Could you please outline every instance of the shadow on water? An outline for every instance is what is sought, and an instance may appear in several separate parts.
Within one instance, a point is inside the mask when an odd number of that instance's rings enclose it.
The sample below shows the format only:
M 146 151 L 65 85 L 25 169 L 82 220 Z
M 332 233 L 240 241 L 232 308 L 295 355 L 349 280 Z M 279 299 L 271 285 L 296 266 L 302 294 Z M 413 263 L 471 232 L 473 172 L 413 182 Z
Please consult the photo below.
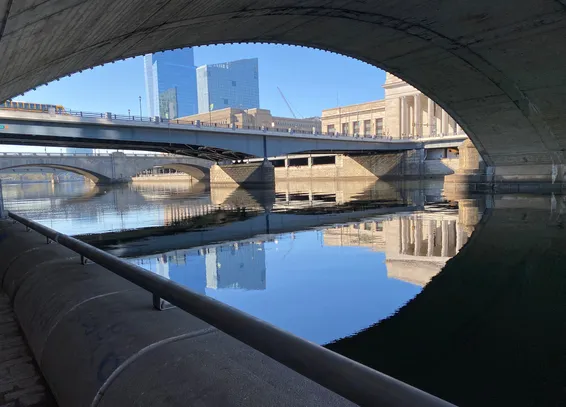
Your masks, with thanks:
M 566 235 L 565 227 L 566 197 L 521 196 L 496 197 L 490 202 L 483 218 L 469 242 L 421 292 L 392 316 L 354 335 L 328 344 L 328 348 L 402 380 L 461 406 L 566 406 Z M 482 199 L 474 201 L 461 200 L 460 217 L 469 217 L 472 224 L 482 209 Z

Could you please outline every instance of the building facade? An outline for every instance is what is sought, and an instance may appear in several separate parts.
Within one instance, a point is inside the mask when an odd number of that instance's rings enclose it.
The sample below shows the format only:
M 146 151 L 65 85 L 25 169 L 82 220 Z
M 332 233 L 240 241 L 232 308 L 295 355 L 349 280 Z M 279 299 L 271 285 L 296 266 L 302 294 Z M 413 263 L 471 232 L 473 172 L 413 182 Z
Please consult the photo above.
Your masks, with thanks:
M 167 51 L 145 55 L 144 60 L 145 85 L 146 89 L 147 107 L 149 116 L 158 116 L 171 119 L 198 113 L 197 96 L 196 69 L 194 63 L 194 53 L 191 47 L 179 50 Z
M 280 130 L 286 130 L 291 129 L 295 131 L 303 131 L 311 133 L 313 132 L 320 133 L 322 128 L 320 118 L 315 117 L 301 119 L 273 116 L 269 109 L 257 109 L 226 108 L 181 118 L 179 120 L 188 121 L 200 121 L 206 123 L 214 123 L 218 125 L 233 125 L 238 128 L 261 128 L 259 127 L 274 128 Z
M 458 125 L 442 108 L 415 88 L 393 75 L 387 72 L 384 86 L 385 94 L 385 99 L 359 104 L 339 107 L 323 110 L 322 115 L 322 128 L 324 132 L 344 135 L 375 136 L 390 137 L 394 139 L 422 137 L 432 137 L 464 134 L 462 129 Z
M 360 135 L 376 135 L 380 136 L 384 135 L 385 100 L 378 100 L 359 104 L 344 106 L 323 110 L 322 115 L 322 131 L 326 133 L 333 134 Z
M 204 65 L 197 68 L 198 108 L 198 113 L 205 113 L 216 110 L 228 108 L 250 109 L 255 108 L 259 108 L 259 82 L 258 59 L 254 58 L 252 59 L 246 59 L 216 64 Z

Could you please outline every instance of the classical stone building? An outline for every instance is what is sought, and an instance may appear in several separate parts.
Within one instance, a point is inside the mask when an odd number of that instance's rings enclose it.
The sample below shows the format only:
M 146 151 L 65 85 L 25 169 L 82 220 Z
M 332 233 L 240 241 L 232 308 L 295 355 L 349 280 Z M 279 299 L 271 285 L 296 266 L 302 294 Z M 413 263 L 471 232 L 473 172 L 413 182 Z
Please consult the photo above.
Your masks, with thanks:
M 321 120 L 317 117 L 301 119 L 284 117 L 273 116 L 268 109 L 255 108 L 251 109 L 226 108 L 179 118 L 180 121 L 194 121 L 198 120 L 204 123 L 214 123 L 218 125 L 233 125 L 238 128 L 247 127 L 257 127 L 276 128 L 280 130 L 292 129 L 296 131 L 305 131 L 310 133 L 314 132 L 321 133 Z
M 372 135 L 396 138 L 423 137 L 428 137 L 463 134 L 462 130 L 454 120 L 434 102 L 412 86 L 391 74 L 387 73 L 384 86 L 385 94 L 385 99 L 371 102 L 339 107 L 323 110 L 321 118 L 323 131 L 329 133 L 335 133 L 351 135 Z

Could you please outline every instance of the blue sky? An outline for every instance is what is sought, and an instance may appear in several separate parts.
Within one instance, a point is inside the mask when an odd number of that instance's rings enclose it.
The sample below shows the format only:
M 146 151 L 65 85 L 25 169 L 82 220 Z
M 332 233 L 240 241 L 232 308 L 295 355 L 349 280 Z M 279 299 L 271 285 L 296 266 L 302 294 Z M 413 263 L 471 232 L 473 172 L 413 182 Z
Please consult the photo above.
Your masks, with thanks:
M 291 116 L 277 89 L 278 85 L 295 110 L 305 117 L 320 115 L 322 109 L 333 107 L 338 104 L 345 105 L 383 98 L 382 84 L 385 78 L 384 72 L 363 62 L 332 53 L 302 47 L 268 44 L 234 44 L 201 47 L 195 48 L 195 64 L 199 65 L 222 62 L 245 58 L 259 57 L 260 75 L 260 107 L 270 109 L 274 115 Z M 96 68 L 50 83 L 15 99 L 39 103 L 62 104 L 68 109 L 98 112 L 108 112 L 127 114 L 129 108 L 135 115 L 139 114 L 139 96 L 142 96 L 142 110 L 146 116 L 143 58 L 139 57 Z

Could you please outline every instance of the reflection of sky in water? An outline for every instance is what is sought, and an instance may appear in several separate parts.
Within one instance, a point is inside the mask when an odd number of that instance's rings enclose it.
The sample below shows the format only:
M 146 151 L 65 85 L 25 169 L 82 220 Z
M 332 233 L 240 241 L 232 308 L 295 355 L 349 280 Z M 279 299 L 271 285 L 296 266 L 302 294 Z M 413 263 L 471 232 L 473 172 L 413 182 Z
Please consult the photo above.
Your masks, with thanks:
M 236 251 L 234 244 L 228 244 L 165 254 L 131 261 L 191 288 L 312 341 L 322 344 L 354 333 L 390 315 L 419 292 L 422 287 L 387 277 L 384 253 L 360 247 L 323 246 L 321 231 L 306 231 L 293 235 L 289 234 L 281 236 L 277 242 L 253 243 L 239 243 Z

